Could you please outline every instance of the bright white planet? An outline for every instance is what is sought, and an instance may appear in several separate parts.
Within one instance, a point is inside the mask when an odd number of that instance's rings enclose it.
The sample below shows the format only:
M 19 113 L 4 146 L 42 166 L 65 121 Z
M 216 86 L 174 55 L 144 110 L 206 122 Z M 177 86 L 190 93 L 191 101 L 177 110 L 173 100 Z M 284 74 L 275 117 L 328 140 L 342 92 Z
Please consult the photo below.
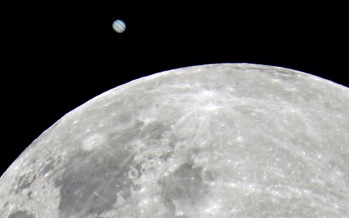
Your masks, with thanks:
M 135 80 L 106 92 L 68 113 L 36 139 L 16 160 L 0 178 L 0 217 L 9 218 L 151 218 L 155 217 L 178 218 L 285 217 L 349 217 L 349 89 L 322 78 L 285 68 L 250 64 L 213 64 L 171 70 Z
M 126 29 L 126 25 L 122 20 L 118 19 L 114 21 L 112 25 L 113 28 L 115 32 L 119 33 L 123 33 Z

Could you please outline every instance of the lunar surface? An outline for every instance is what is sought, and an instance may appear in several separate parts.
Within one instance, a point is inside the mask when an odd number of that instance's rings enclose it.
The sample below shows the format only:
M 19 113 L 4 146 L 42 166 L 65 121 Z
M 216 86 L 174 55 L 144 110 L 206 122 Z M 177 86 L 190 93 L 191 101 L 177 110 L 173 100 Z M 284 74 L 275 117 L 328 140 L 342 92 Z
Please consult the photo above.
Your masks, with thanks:
M 211 64 L 171 70 L 135 80 L 101 94 L 65 115 L 35 140 L 16 160 L 0 178 L 0 218 L 8 218 L 205 218 L 258 217 L 349 217 L 349 89 L 319 77 L 284 68 L 250 64 Z

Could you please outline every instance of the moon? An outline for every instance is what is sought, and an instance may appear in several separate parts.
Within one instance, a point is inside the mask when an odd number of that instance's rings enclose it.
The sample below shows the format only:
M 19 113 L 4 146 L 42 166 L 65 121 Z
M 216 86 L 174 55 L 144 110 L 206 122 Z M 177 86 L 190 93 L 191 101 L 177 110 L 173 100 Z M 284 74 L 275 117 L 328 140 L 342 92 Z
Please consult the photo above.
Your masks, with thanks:
M 126 24 L 124 23 L 125 22 L 119 19 L 118 19 L 114 21 L 112 25 L 113 28 L 115 32 L 119 33 L 123 33 L 126 29 Z
M 68 113 L 50 127 L 28 146 L 0 178 L 0 217 L 18 218 L 103 218 L 126 217 L 132 218 L 145 217 L 193 218 L 270 217 L 349 217 L 349 89 L 333 82 L 305 73 L 280 67 L 252 64 L 210 64 L 176 69 L 143 77 L 105 92 Z

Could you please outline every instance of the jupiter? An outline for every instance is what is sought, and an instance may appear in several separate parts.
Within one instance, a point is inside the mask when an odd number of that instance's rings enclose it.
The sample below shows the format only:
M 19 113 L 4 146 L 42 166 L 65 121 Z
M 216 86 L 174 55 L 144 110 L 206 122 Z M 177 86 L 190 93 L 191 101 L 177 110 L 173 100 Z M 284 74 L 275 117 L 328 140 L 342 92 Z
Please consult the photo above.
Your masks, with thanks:
M 118 19 L 114 21 L 112 26 L 114 30 L 118 33 L 123 33 L 126 29 L 126 24 L 121 20 Z

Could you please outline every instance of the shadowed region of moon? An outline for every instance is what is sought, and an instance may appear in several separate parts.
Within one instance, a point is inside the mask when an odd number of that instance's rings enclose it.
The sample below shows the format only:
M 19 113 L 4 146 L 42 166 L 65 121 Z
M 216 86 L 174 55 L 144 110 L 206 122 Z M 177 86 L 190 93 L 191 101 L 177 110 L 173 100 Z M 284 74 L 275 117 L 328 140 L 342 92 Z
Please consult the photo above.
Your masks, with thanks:
M 35 217 L 31 215 L 24 211 L 17 211 L 14 213 L 10 213 L 12 214 L 8 217 L 11 218 L 35 218 Z
M 251 64 L 212 64 L 176 69 L 141 78 L 107 91 L 65 115 L 35 140 L 16 160 L 0 178 L 0 218 L 82 218 L 139 217 L 200 218 L 261 217 L 349 217 L 349 89 L 319 77 L 285 68 Z

